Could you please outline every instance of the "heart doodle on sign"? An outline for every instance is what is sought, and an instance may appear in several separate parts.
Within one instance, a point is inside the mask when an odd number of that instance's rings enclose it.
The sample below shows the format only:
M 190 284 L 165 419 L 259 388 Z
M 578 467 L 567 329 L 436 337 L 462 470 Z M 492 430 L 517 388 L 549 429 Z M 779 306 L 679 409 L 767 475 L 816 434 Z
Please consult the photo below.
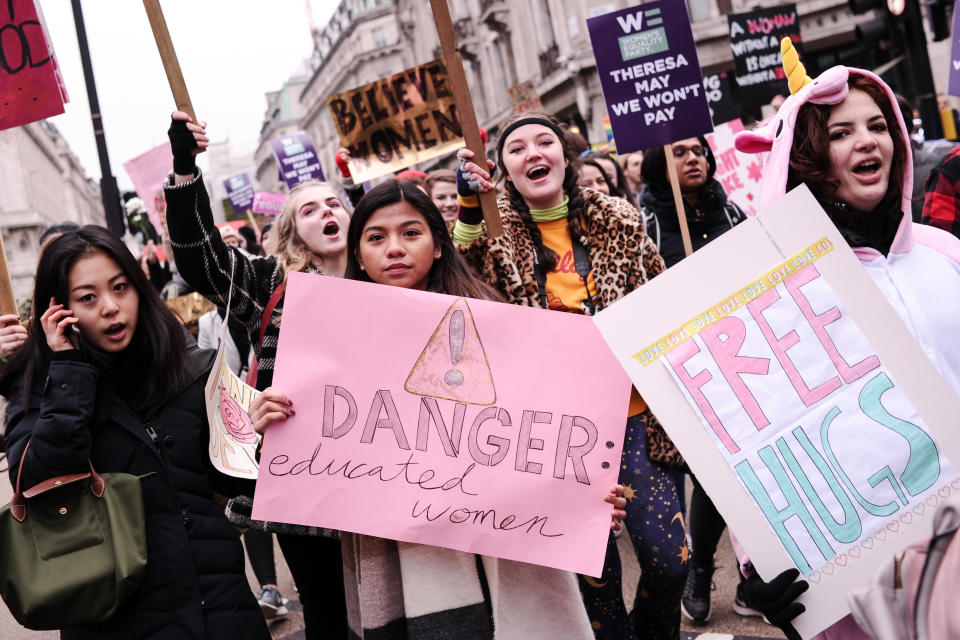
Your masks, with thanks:
M 834 563 L 842 567 L 846 567 L 848 560 L 846 554 L 840 554 L 834 559 Z
M 831 563 L 827 563 L 827 564 L 821 567 L 821 571 L 825 574 L 829 575 L 833 575 L 832 574 L 834 570 L 834 565 Z
M 881 541 L 884 541 L 886 536 L 886 531 L 882 529 L 875 532 L 874 537 Z
M 900 520 L 907 524 L 911 524 L 912 522 L 913 516 L 912 518 L 912 513 L 908 512 L 907 512 L 905 513 L 904 513 L 900 516 Z
M 846 553 L 855 559 L 858 559 L 860 555 L 860 547 L 851 547 Z M 866 541 L 865 539 L 861 544 Z M 872 545 L 872 539 L 871 541 L 871 547 Z
M 872 537 L 867 537 L 860 542 L 861 546 L 867 549 L 872 549 L 874 545 L 874 541 Z
M 918 503 L 912 507 L 913 512 L 917 514 L 918 516 L 922 516 L 925 511 L 925 505 L 922 503 Z
M 947 498 L 950 494 L 951 490 L 950 486 L 944 486 L 937 491 L 938 495 L 943 498 Z
M 821 575 L 819 571 L 814 571 L 804 577 L 808 580 L 818 585 L 821 580 Z
M 894 533 L 898 533 L 900 527 L 900 523 L 898 520 L 894 520 L 887 524 L 887 529 Z
M 936 494 L 932 494 L 925 499 L 925 503 L 932 508 L 936 506 L 939 502 L 939 498 Z
M 951 482 L 951 486 L 955 489 L 959 491 L 960 491 L 960 476 L 952 481 Z

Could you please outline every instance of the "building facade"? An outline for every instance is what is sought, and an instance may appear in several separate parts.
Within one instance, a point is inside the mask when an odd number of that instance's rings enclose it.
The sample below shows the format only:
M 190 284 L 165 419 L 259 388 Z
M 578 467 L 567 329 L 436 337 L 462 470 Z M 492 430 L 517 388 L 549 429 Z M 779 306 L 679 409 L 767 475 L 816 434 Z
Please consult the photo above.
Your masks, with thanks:
M 72 220 L 80 225 L 91 224 L 107 226 L 99 185 L 88 177 L 80 163 L 54 125 L 45 120 L 0 131 L 0 223 L 7 264 L 16 297 L 20 299 L 31 295 L 39 247 L 39 237 L 49 225 Z
M 591 143 L 605 142 L 604 121 L 606 111 L 586 23 L 589 18 L 637 4 L 635 0 L 448 0 L 478 122 L 493 135 L 511 111 L 507 88 L 519 82 L 533 81 L 546 111 L 581 131 Z M 343 0 L 330 22 L 317 35 L 311 74 L 299 96 L 303 112 L 299 125 L 313 137 L 328 177 L 334 169 L 333 155 L 340 144 L 327 104 L 328 97 L 441 56 L 430 3 L 420 0 Z M 803 57 L 812 76 L 837 63 L 873 69 L 886 67 L 882 54 L 857 41 L 853 27 L 874 17 L 851 15 L 847 0 L 796 0 L 800 23 Z M 777 0 L 686 0 L 704 75 L 733 71 L 733 60 L 726 15 L 779 4 Z M 905 63 L 886 68 L 884 77 L 895 86 L 910 86 Z M 423 169 L 452 162 L 447 159 L 428 163 Z

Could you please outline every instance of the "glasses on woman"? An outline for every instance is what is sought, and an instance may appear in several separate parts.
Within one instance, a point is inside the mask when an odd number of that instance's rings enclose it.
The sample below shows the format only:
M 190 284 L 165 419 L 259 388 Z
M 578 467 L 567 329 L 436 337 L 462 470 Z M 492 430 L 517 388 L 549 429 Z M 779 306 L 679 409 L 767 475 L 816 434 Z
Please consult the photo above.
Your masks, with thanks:
M 690 147 L 674 145 L 673 148 L 673 154 L 674 158 L 679 159 L 686 157 L 688 153 L 692 152 L 695 157 L 702 157 L 705 153 L 705 149 L 699 145 L 695 145 Z

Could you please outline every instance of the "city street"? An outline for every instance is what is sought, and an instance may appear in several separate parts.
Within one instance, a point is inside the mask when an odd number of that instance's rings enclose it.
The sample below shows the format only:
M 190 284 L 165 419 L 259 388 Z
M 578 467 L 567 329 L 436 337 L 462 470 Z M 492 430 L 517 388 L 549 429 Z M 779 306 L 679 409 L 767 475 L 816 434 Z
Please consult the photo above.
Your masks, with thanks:
M 701 627 L 693 626 L 684 618 L 682 640 L 763 640 L 783 637 L 776 629 L 755 618 L 743 618 L 733 613 L 732 606 L 737 581 L 735 560 L 728 536 L 723 536 L 717 557 L 716 588 L 713 597 L 713 609 L 709 623 Z M 290 601 L 287 605 L 291 612 L 285 619 L 272 622 L 270 627 L 274 640 L 299 640 L 304 638 L 301 610 L 289 571 L 283 562 L 279 547 L 275 547 L 279 587 L 281 591 Z M 0 607 L 0 637 L 4 640 L 42 640 L 58 638 L 60 634 L 50 631 L 42 632 L 26 630 L 19 626 L 5 607 Z M 639 575 L 639 570 L 628 537 L 624 535 L 618 540 L 625 573 L 624 580 L 625 602 L 632 603 Z M 13 490 L 7 480 L 5 459 L 0 465 L 4 477 L 0 482 L 0 504 L 8 504 Z M 256 581 L 248 563 L 247 573 L 252 589 L 257 592 Z

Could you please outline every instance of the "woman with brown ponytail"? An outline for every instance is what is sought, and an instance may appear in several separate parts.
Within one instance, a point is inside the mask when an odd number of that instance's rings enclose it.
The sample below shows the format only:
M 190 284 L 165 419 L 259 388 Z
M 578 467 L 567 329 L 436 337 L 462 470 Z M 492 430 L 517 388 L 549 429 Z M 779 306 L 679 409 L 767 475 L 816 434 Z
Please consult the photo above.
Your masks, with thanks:
M 504 123 L 497 147 L 497 160 L 504 170 L 505 192 L 497 201 L 504 232 L 497 238 L 486 237 L 476 192 L 493 189 L 489 174 L 474 163 L 470 151 L 461 149 L 462 164 L 458 171 L 458 196 L 461 206 L 453 237 L 470 265 L 511 303 L 591 315 L 611 304 L 666 269 L 646 231 L 639 212 L 626 201 L 579 187 L 572 154 L 556 121 L 544 114 L 519 113 Z M 687 572 L 685 538 L 675 471 L 649 459 L 646 430 L 657 421 L 635 391 L 630 402 L 620 477 L 628 499 L 626 524 L 643 571 L 633 611 L 628 617 L 622 598 L 620 561 L 611 537 L 602 579 L 580 578 L 582 592 L 597 638 L 672 640 L 679 637 L 680 599 Z M 557 353 L 557 363 L 564 362 L 562 353 Z

